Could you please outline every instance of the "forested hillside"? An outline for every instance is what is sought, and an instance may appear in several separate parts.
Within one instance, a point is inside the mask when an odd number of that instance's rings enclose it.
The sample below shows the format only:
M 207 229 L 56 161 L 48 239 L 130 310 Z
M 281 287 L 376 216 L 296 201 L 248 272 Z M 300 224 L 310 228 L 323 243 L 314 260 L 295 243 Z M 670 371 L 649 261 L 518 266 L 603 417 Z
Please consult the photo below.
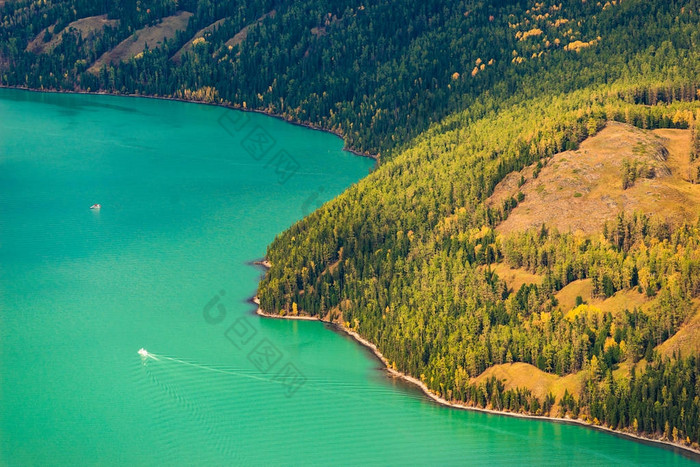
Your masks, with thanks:
M 84 1 L 72 0 L 38 2 L 17 0 L 0 7 L 2 49 L 0 82 L 7 85 L 23 85 L 39 89 L 104 90 L 165 96 L 186 96 L 254 109 L 261 109 L 340 132 L 352 149 L 389 153 L 439 119 L 473 105 L 486 91 L 492 98 L 487 105 L 493 105 L 513 95 L 541 92 L 535 83 L 546 84 L 546 91 L 567 91 L 618 78 L 633 70 L 646 71 L 650 64 L 634 58 L 643 50 L 660 60 L 670 59 L 676 67 L 668 72 L 692 74 L 692 69 L 678 69 L 697 35 L 695 4 L 648 2 L 601 3 L 573 1 L 568 4 L 521 2 L 380 1 L 368 6 L 356 0 L 333 2 L 307 1 L 278 4 L 270 0 L 213 2 L 205 0 Z M 165 21 L 179 11 L 194 13 L 186 28 L 161 44 L 147 43 L 148 51 L 124 57 L 124 62 L 87 72 L 103 55 L 127 39 L 137 40 L 142 30 Z M 113 21 L 89 40 L 69 25 L 79 19 L 103 14 Z M 26 46 L 32 41 L 52 41 L 56 35 L 64 39 L 47 54 Z M 201 31 L 211 27 L 185 55 L 177 52 Z M 558 70 L 557 80 L 540 81 L 542 70 Z M 602 54 L 611 66 L 594 66 Z M 668 76 L 657 76 L 662 83 Z
M 446 399 L 470 405 L 537 414 L 567 416 L 692 446 L 700 441 L 700 358 L 682 345 L 667 353 L 662 345 L 679 332 L 696 339 L 685 325 L 697 315 L 700 301 L 700 226 L 696 206 L 681 218 L 668 218 L 662 207 L 641 212 L 616 212 L 584 232 L 557 231 L 544 217 L 542 225 L 524 230 L 498 228 L 522 202 L 540 190 L 534 181 L 561 151 L 573 151 L 568 157 L 587 157 L 576 148 L 612 120 L 646 130 L 669 128 L 687 130 L 690 144 L 683 156 L 688 172 L 673 182 L 687 193 L 698 180 L 700 97 L 700 2 L 659 0 L 574 1 L 381 1 L 365 4 L 359 1 L 236 2 L 150 0 L 138 1 L 15 1 L 0 6 L 0 84 L 44 89 L 98 91 L 186 98 L 260 110 L 341 133 L 351 149 L 382 155 L 377 171 L 279 236 L 267 251 L 272 267 L 260 287 L 261 308 L 271 313 L 312 315 L 339 322 L 375 343 L 396 369 L 421 379 L 430 389 Z M 526 387 L 493 378 L 478 380 L 487 369 L 515 362 L 525 363 L 555 377 L 577 377 L 576 390 L 539 397 Z M 662 138 L 651 155 L 659 160 L 643 167 L 630 157 L 620 164 L 620 191 L 660 177 L 666 151 Z M 141 52 L 113 54 L 118 44 L 135 40 L 184 11 L 192 14 L 186 25 Z M 495 203 L 490 199 L 497 185 L 516 171 L 521 189 Z M 75 21 L 106 14 L 102 26 L 85 37 Z M 496 272 L 506 270 L 540 279 L 512 286 Z M 591 286 L 569 303 L 567 292 Z M 634 156 L 647 149 L 628 148 Z M 38 43 L 51 43 L 50 53 Z M 611 299 L 604 308 L 593 304 Z

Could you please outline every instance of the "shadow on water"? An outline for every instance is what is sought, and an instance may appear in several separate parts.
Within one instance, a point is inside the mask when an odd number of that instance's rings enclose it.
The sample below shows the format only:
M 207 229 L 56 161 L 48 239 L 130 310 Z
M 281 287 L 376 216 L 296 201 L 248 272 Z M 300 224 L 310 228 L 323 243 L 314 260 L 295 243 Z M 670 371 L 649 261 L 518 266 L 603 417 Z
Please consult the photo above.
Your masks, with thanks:
M 3 93 L 3 100 L 17 102 L 30 102 L 34 103 L 39 102 L 43 104 L 59 107 L 59 114 L 63 116 L 76 116 L 81 112 L 88 111 L 95 112 L 100 110 L 107 109 L 130 114 L 140 114 L 145 115 L 145 113 L 135 108 L 108 103 L 102 100 L 98 101 L 91 99 L 85 99 L 79 94 L 74 93 L 52 92 L 37 92 L 29 90 L 17 89 L 7 89 L 7 92 Z M 97 95 L 93 97 L 108 97 L 108 96 Z

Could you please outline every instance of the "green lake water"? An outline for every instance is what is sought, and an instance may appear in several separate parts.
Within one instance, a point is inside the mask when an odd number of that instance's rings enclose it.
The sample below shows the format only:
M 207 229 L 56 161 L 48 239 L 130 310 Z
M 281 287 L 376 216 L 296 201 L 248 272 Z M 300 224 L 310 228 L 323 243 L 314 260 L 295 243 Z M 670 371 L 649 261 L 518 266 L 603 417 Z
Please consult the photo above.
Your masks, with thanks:
M 368 173 L 374 162 L 342 151 L 342 140 L 332 135 L 292 125 L 273 118 L 200 105 L 132 98 L 45 94 L 0 89 L 0 465 L 262 465 L 293 464 L 686 465 L 694 462 L 678 453 L 577 426 L 448 409 L 432 403 L 416 389 L 387 377 L 374 357 L 356 343 L 319 323 L 261 319 L 247 301 L 254 293 L 262 271 L 249 262 L 261 258 L 275 235 Z M 152 356 L 144 359 L 136 353 L 143 346 Z M 102 203 L 99 211 L 88 209 L 94 203 Z

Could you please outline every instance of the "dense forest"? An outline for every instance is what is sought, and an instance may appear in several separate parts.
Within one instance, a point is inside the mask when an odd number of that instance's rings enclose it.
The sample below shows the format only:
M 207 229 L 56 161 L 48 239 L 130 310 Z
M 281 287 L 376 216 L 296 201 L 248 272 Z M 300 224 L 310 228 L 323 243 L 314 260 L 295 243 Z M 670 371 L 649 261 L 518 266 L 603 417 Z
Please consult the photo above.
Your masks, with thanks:
M 522 200 L 522 194 L 494 207 L 486 200 L 509 173 L 533 166 L 532 177 L 559 152 L 573 149 L 613 120 L 645 129 L 666 128 L 690 129 L 693 136 L 689 160 L 696 160 L 700 146 L 696 123 L 700 114 L 700 2 L 696 0 L 532 1 L 378 1 L 369 6 L 355 0 L 328 2 L 121 0 L 0 1 L 0 84 L 38 89 L 96 91 L 184 98 L 264 111 L 343 134 L 349 149 L 381 155 L 375 172 L 280 235 L 267 250 L 272 267 L 259 288 L 262 309 L 284 315 L 303 313 L 339 322 L 375 343 L 396 369 L 419 378 L 439 396 L 469 405 L 542 415 L 565 416 L 697 447 L 700 440 L 700 360 L 697 355 L 664 355 L 657 350 L 695 314 L 700 296 L 700 222 L 696 217 L 679 226 L 661 217 L 630 212 L 611 218 L 600 235 L 585 237 L 546 226 L 503 236 L 495 229 Z M 492 366 L 521 361 L 555 376 L 582 375 L 582 391 L 538 398 L 525 388 L 509 388 L 495 377 L 479 384 L 474 380 Z M 646 297 L 650 305 L 603 312 L 578 299 L 574 309 L 561 308 L 555 296 L 568 284 L 590 279 L 594 297 L 606 298 L 630 290 Z M 135 55 L 92 68 L 101 56 L 179 11 L 193 13 L 183 29 Z M 500 263 L 544 277 L 541 283 L 512 288 L 493 271 Z M 106 26 L 85 38 L 75 21 L 105 14 Z M 627 167 L 620 180 L 625 189 L 643 175 Z M 53 45 L 51 51 L 39 51 L 41 43 Z

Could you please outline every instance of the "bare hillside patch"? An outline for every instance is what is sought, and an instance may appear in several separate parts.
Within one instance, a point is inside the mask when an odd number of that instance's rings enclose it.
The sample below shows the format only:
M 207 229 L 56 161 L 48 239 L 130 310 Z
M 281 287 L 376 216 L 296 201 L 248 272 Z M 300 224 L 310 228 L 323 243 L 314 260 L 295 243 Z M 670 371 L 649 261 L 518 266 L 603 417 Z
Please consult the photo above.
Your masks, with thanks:
M 159 24 L 141 29 L 137 31 L 128 38 L 120 43 L 113 49 L 103 54 L 89 69 L 90 72 L 97 73 L 103 66 L 120 62 L 131 58 L 144 51 L 146 44 L 151 48 L 155 48 L 161 45 L 165 40 L 174 38 L 177 32 L 186 29 L 189 19 L 193 14 L 185 11 L 181 11 L 170 17 L 163 18 Z
M 501 280 L 505 281 L 510 290 L 516 292 L 525 284 L 541 284 L 543 280 L 543 276 L 529 272 L 523 268 L 512 268 L 504 263 L 500 263 L 491 266 L 492 271 L 496 273 Z
M 560 308 L 565 312 L 572 309 L 576 306 L 576 298 L 580 296 L 583 301 L 588 302 L 592 301 L 593 289 L 592 279 L 582 279 L 571 282 L 556 293 L 555 296 Z
M 609 312 L 614 315 L 625 310 L 632 311 L 635 307 L 640 308 L 645 308 L 653 301 L 647 297 L 636 289 L 628 289 L 619 291 L 609 298 L 593 297 L 593 285 L 591 279 L 584 279 L 574 281 L 568 284 L 555 294 L 558 303 L 558 307 L 565 313 L 569 312 L 575 309 L 578 296 L 586 304 L 605 313 Z M 576 315 L 574 311 L 570 316 Z
M 694 300 L 695 312 L 680 328 L 673 336 L 657 347 L 657 350 L 664 356 L 672 357 L 675 352 L 679 352 L 684 357 L 692 355 L 700 356 L 700 300 Z
M 566 390 L 571 394 L 580 394 L 583 387 L 584 372 L 561 376 L 545 372 L 530 364 L 520 362 L 493 365 L 487 369 L 479 376 L 471 380 L 471 384 L 482 384 L 492 377 L 504 382 L 506 390 L 521 388 L 529 389 L 536 397 L 542 400 L 551 393 L 556 397 L 557 407 Z
M 230 39 L 226 42 L 226 46 L 230 49 L 239 44 L 243 42 L 247 37 L 248 33 L 251 28 L 256 26 L 266 19 L 268 16 L 273 18 L 276 14 L 276 10 L 272 10 L 259 18 L 253 23 L 249 24 L 244 27 Z
M 183 55 L 191 50 L 194 44 L 197 39 L 206 39 L 206 37 L 229 18 L 223 18 L 213 23 L 197 32 L 187 43 L 174 54 L 171 58 L 174 62 L 179 63 L 181 60 Z
M 663 131 L 658 134 L 612 121 L 596 135 L 585 140 L 578 150 L 559 153 L 552 157 L 536 178 L 533 175 L 534 165 L 506 177 L 496 188 L 489 201 L 491 206 L 500 207 L 504 200 L 521 192 L 526 197 L 496 229 L 501 233 L 520 231 L 545 224 L 563 231 L 581 232 L 587 234 L 601 232 L 604 223 L 611 220 L 621 211 L 638 211 L 659 216 L 675 223 L 697 218 L 697 208 L 700 204 L 700 185 L 691 184 L 681 173 L 689 158 L 690 131 L 686 130 Z M 636 172 L 636 178 L 625 190 L 623 180 L 626 167 L 632 166 Z M 525 182 L 519 188 L 522 176 Z M 684 139 L 688 140 L 687 152 Z
M 51 53 L 57 46 L 61 44 L 65 33 L 70 33 L 76 35 L 80 34 L 84 40 L 91 41 L 104 30 L 105 26 L 116 26 L 119 21 L 107 19 L 107 15 L 100 15 L 80 19 L 70 23 L 65 28 L 60 31 L 56 32 L 53 25 L 41 31 L 33 40 L 28 43 L 26 50 L 35 53 Z M 51 35 L 51 39 L 45 43 L 45 39 L 47 32 Z
M 692 181 L 697 172 L 697 167 L 700 161 L 694 161 L 692 164 L 689 160 L 689 156 L 691 149 L 691 134 L 689 130 L 669 129 L 657 129 L 652 132 L 661 138 L 664 145 L 668 148 L 669 154 L 667 161 L 667 165 L 672 172 L 675 178 L 685 181 Z

